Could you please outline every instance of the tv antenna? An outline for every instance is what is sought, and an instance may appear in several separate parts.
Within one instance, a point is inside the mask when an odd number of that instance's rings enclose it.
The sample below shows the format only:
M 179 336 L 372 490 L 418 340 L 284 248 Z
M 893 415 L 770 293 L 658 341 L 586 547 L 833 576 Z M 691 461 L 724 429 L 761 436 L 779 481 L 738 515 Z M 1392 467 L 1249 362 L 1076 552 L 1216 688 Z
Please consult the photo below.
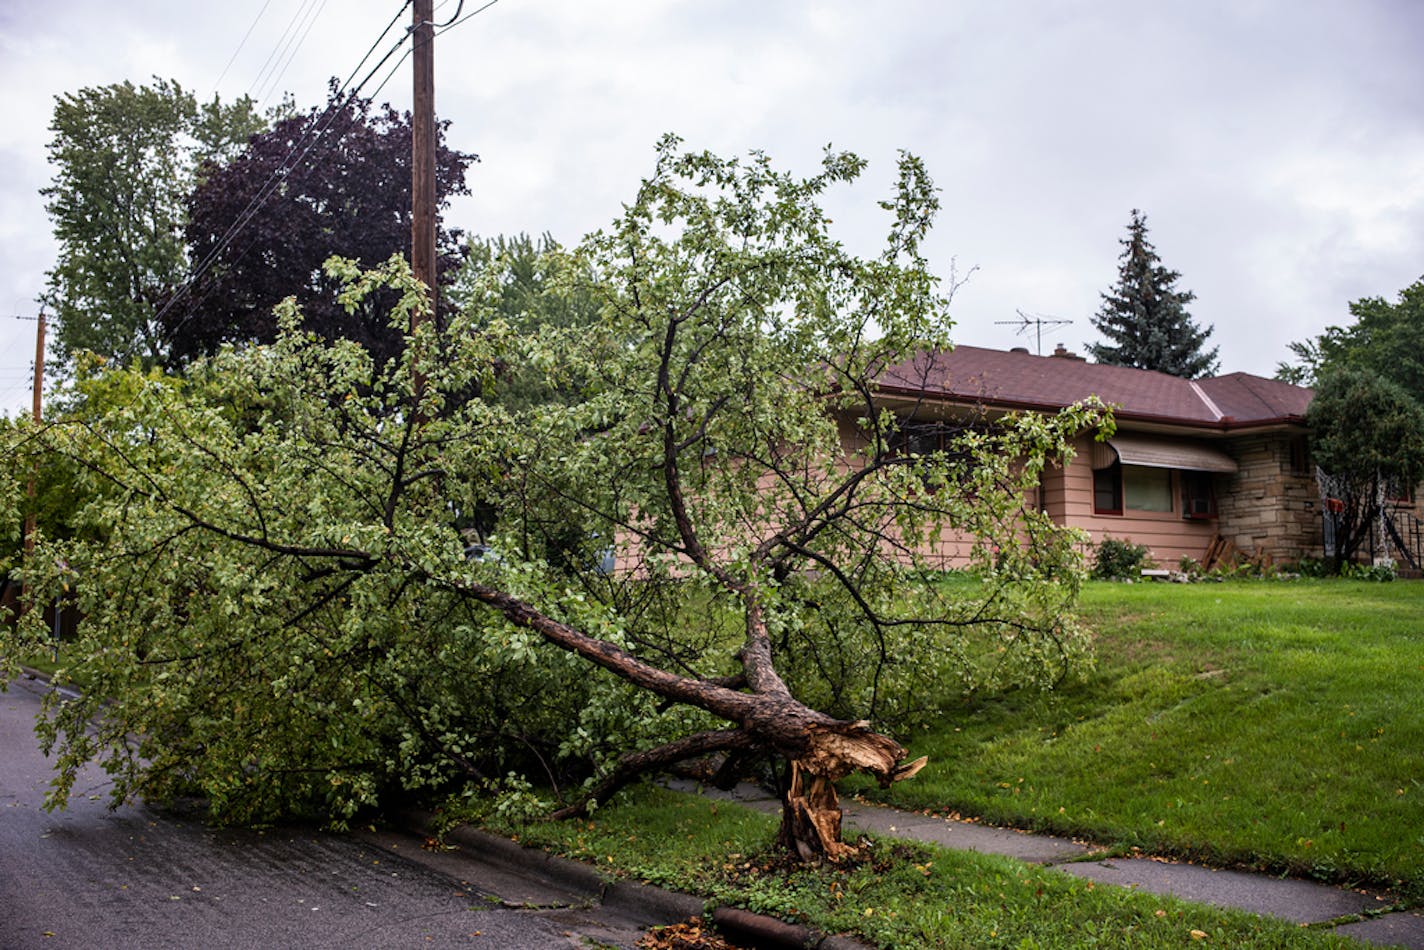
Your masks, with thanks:
M 1019 320 L 995 321 L 996 325 L 1013 325 L 1019 328 L 1016 333 L 1020 335 L 1027 333 L 1032 326 L 1036 333 L 1036 355 L 1042 355 L 1042 330 L 1044 326 L 1058 326 L 1072 324 L 1073 320 L 1040 315 L 1033 315 L 1026 313 L 1021 309 L 1016 308 L 1016 312 L 1019 316 Z

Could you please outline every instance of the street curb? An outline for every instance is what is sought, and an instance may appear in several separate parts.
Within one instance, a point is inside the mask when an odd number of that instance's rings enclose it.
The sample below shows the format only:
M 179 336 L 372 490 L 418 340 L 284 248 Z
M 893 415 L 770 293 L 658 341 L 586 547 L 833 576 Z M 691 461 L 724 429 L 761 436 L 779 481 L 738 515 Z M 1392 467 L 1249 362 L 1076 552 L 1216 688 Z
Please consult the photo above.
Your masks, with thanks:
M 734 907 L 717 905 L 708 911 L 709 902 L 703 898 L 639 882 L 616 879 L 587 864 L 547 852 L 477 828 L 461 825 L 447 831 L 444 838 L 497 858 L 508 865 L 550 879 L 608 907 L 636 910 L 674 922 L 701 915 L 708 917 L 729 937 L 769 950 L 874 950 L 871 946 L 851 937 L 825 934 L 808 927 Z M 436 825 L 436 815 L 423 810 L 408 810 L 397 817 L 421 836 L 432 835 Z
M 873 950 L 868 945 L 850 937 L 839 935 L 827 935 L 802 925 L 788 923 L 772 917 L 722 905 L 715 908 L 710 915 L 717 929 L 731 938 L 751 943 L 756 947 L 771 950 Z

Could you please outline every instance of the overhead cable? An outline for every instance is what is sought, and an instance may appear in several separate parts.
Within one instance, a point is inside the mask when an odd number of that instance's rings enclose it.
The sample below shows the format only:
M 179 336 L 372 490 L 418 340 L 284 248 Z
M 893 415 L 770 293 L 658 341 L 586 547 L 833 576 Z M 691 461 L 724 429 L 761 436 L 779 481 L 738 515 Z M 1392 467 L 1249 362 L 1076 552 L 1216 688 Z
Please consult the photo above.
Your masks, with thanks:
M 496 4 L 500 0 L 488 0 L 488 2 L 464 17 L 459 19 L 452 19 L 453 21 L 439 28 L 436 35 L 438 35 L 456 27 L 483 12 Z
M 295 33 L 297 24 L 309 8 L 317 0 L 303 0 L 295 12 L 278 40 L 277 44 L 259 69 L 257 76 L 247 90 L 247 95 L 260 98 L 254 95 L 265 83 L 275 65 L 285 51 Z
M 263 105 L 276 92 L 284 75 L 322 13 L 329 0 L 321 0 L 306 23 L 304 30 L 292 45 L 286 58 L 272 78 L 269 89 L 261 99 Z
M 261 18 L 271 4 L 271 0 L 266 0 L 239 43 L 236 49 L 227 62 L 213 86 L 212 90 L 215 95 L 218 88 L 247 42 Z
M 329 129 L 337 116 L 356 97 L 375 74 L 405 42 L 407 34 L 402 34 L 382 58 L 353 89 L 351 82 L 385 39 L 413 0 L 406 0 L 338 90 L 334 93 L 324 116 L 319 116 L 312 122 L 243 210 L 210 250 L 194 268 L 185 282 L 154 316 L 156 322 L 192 291 L 193 286 L 216 262 L 218 258 L 230 245 L 242 228 L 250 222 L 275 190 L 306 157 Z M 191 311 L 167 336 L 171 337 L 196 314 Z

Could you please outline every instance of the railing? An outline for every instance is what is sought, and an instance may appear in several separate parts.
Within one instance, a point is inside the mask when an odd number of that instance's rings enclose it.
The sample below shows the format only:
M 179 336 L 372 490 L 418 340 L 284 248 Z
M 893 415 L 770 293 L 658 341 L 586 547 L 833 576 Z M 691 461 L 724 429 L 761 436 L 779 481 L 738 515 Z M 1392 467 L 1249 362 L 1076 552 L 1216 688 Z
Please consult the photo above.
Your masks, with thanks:
M 1424 522 L 1411 511 L 1397 508 L 1385 508 L 1382 517 L 1371 517 L 1361 530 L 1365 533 L 1355 554 L 1364 553 L 1368 558 L 1392 557 L 1414 571 L 1424 571 Z M 1328 500 L 1321 512 L 1323 552 L 1327 558 L 1344 556 L 1338 548 L 1341 513 L 1329 507 Z M 1382 525 L 1384 536 L 1380 536 Z
M 1398 509 L 1387 511 L 1383 522 L 1390 541 L 1402 557 L 1402 560 L 1415 570 L 1424 570 L 1424 528 L 1424 523 L 1411 512 Z

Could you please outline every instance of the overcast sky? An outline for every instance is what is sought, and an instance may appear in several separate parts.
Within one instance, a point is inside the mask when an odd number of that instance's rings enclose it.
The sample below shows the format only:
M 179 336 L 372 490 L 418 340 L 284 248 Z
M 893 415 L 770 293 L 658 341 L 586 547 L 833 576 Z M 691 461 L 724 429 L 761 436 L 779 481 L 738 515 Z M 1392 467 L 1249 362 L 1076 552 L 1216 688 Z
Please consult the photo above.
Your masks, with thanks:
M 938 273 L 974 273 L 953 299 L 961 342 L 1004 349 L 1037 342 L 1005 325 L 1019 311 L 1074 323 L 1044 330 L 1044 351 L 1061 341 L 1074 350 L 1097 338 L 1088 321 L 1112 282 L 1130 209 L 1142 208 L 1161 258 L 1197 296 L 1192 316 L 1214 328 L 1223 370 L 1271 375 L 1287 344 L 1347 320 L 1352 298 L 1394 295 L 1424 274 L 1424 13 L 1419 0 L 1095 0 L 812 2 L 685 0 L 501 0 L 436 40 L 436 111 L 453 122 L 449 143 L 482 157 L 445 222 L 479 234 L 548 231 L 567 243 L 612 219 L 649 169 L 658 135 L 675 130 L 692 147 L 733 154 L 762 148 L 780 165 L 810 174 L 826 143 L 858 152 L 872 162 L 861 182 L 831 205 L 844 241 L 869 253 L 885 230 L 874 202 L 890 194 L 898 148 L 921 154 L 942 191 L 943 210 L 928 251 Z M 241 0 L 210 5 L 172 0 L 56 0 L 39 6 L 0 0 L 0 337 L 0 411 L 27 406 L 35 324 L 13 316 L 32 315 L 55 251 L 39 190 L 50 180 L 46 151 L 53 96 L 85 86 L 169 76 L 204 97 L 292 93 L 302 107 L 322 101 L 327 77 L 346 78 L 401 5 L 401 0 Z M 410 99 L 408 60 L 379 97 L 405 109 Z M 458 2 L 445 0 L 436 20 L 450 19 Z

